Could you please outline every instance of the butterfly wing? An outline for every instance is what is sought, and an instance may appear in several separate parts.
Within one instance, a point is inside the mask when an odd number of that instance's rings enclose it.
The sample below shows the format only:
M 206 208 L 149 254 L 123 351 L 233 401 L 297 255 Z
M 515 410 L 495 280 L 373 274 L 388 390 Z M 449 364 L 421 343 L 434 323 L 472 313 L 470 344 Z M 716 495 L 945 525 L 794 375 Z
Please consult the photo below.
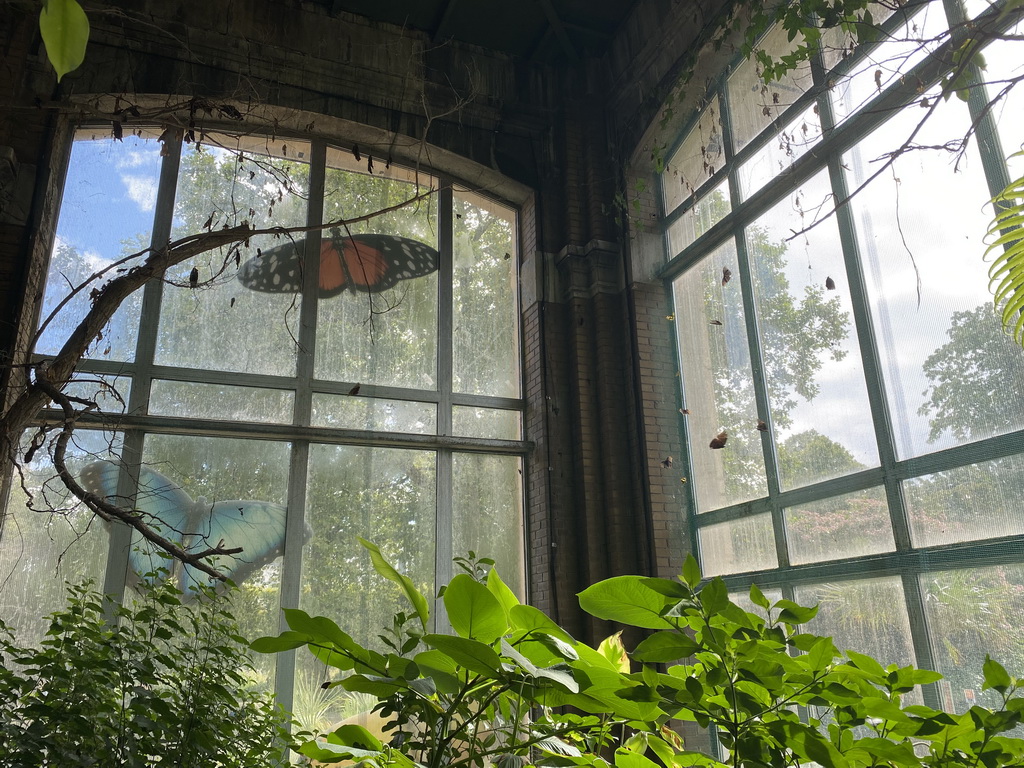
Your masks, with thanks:
M 223 501 L 211 504 L 202 502 L 196 504 L 194 529 L 189 549 L 195 551 L 219 545 L 229 548 L 242 547 L 242 552 L 232 556 L 221 556 L 212 565 L 239 585 L 252 574 L 282 555 L 285 537 L 286 509 L 279 505 L 262 501 Z M 186 565 L 184 582 L 186 590 L 193 589 L 196 583 L 209 583 L 206 575 Z
M 302 277 L 301 269 L 305 240 L 297 240 L 271 249 L 249 259 L 240 266 L 237 273 L 237 279 L 246 287 L 254 291 L 276 293 L 295 293 L 301 291 Z
M 334 297 L 346 290 L 368 292 L 384 290 L 395 286 L 398 282 L 426 275 L 438 270 L 440 253 L 435 248 L 414 239 L 394 235 L 374 234 L 327 237 L 321 241 L 319 291 L 320 298 Z M 302 280 L 302 257 L 305 241 L 299 240 L 269 250 L 244 262 L 237 273 L 238 280 L 250 290 L 275 293 L 300 292 Z
M 356 291 L 367 292 L 378 291 L 393 287 L 400 281 L 427 275 L 437 270 L 439 265 L 439 251 L 423 242 L 400 236 L 379 234 L 362 234 L 341 238 L 333 238 L 324 244 L 334 252 L 346 278 L 345 288 Z M 321 256 L 321 294 L 332 286 L 324 284 L 324 252 Z
M 140 468 L 138 492 L 134 504 L 128 499 L 117 495 L 120 467 L 111 461 L 97 461 L 85 466 L 79 474 L 80 483 L 88 491 L 104 498 L 109 502 L 124 507 L 129 507 L 142 513 L 147 524 L 172 541 L 184 541 L 189 532 L 193 503 L 191 497 L 175 483 L 157 471 L 145 466 Z M 132 548 L 129 558 L 131 570 L 140 578 L 160 568 L 168 568 L 167 559 L 157 555 L 152 546 L 145 542 Z

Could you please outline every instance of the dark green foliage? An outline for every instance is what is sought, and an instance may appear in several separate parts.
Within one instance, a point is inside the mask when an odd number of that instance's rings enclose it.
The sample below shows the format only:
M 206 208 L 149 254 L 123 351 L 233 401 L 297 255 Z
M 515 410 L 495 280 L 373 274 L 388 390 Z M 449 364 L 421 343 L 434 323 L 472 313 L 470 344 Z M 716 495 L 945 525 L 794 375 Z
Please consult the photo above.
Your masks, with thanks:
M 68 607 L 52 615 L 50 628 L 38 648 L 17 647 L 8 629 L 0 622 L 0 766 L 100 766 L 104 768 L 161 766 L 218 768 L 283 765 L 288 738 L 285 715 L 268 694 L 252 690 L 245 675 L 251 667 L 243 639 L 236 634 L 235 621 L 223 599 L 208 595 L 191 604 L 182 604 L 178 590 L 167 584 L 147 589 L 131 606 L 113 606 L 89 585 L 68 587 Z M 104 610 L 116 612 L 117 625 L 105 621 Z
M 1002 705 L 995 711 L 976 706 L 958 715 L 911 703 L 918 688 L 942 679 L 938 672 L 883 664 L 855 651 L 840 652 L 830 639 L 802 631 L 818 611 L 784 599 L 772 603 L 755 585 L 748 596 L 759 612 L 750 614 L 732 601 L 721 578 L 702 583 L 696 562 L 690 558 L 679 580 L 623 576 L 597 583 L 580 594 L 581 607 L 598 618 L 653 631 L 628 655 L 615 635 L 595 649 L 575 640 L 537 610 L 519 604 L 493 571 L 482 581 L 460 573 L 443 592 L 454 635 L 424 634 L 426 627 L 399 613 L 390 653 L 380 654 L 357 645 L 329 619 L 292 611 L 287 615 L 292 631 L 253 643 L 255 649 L 271 653 L 306 645 L 320 660 L 349 674 L 331 685 L 372 694 L 384 725 L 381 734 L 348 722 L 300 751 L 320 761 L 363 760 L 378 766 L 476 767 L 484 764 L 640 768 L 691 766 L 776 767 L 818 764 L 826 768 L 998 767 L 1022 764 L 1024 741 L 1005 735 L 1021 723 L 1024 699 L 1017 696 L 1019 681 L 986 656 L 983 688 L 997 692 Z M 674 719 L 714 728 L 725 751 L 722 761 L 690 749 L 667 726 Z M 395 570 L 376 556 L 375 565 L 395 581 Z

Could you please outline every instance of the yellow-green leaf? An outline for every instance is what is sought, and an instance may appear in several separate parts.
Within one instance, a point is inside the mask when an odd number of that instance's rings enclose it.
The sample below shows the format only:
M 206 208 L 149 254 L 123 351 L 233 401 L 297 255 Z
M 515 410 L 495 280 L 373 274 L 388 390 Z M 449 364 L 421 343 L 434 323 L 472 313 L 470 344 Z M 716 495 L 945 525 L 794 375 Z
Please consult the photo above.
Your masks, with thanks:
M 58 83 L 63 75 L 79 67 L 84 60 L 89 34 L 89 23 L 85 12 L 76 0 L 46 0 L 40 15 L 40 29 L 49 61 L 56 71 Z

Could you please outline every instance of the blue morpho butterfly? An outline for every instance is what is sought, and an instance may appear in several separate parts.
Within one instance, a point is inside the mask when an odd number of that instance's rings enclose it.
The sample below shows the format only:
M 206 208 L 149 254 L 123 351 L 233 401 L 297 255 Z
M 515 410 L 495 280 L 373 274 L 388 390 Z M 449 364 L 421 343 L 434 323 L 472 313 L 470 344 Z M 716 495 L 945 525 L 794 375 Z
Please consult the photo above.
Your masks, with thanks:
M 318 294 L 322 298 L 336 296 L 344 291 L 373 292 L 393 287 L 400 281 L 424 276 L 439 269 L 439 253 L 435 248 L 413 239 L 393 235 L 369 234 L 344 235 L 337 229 L 332 229 L 330 237 L 325 236 L 321 242 Z M 269 250 L 248 260 L 240 266 L 237 277 L 244 286 L 255 291 L 281 293 L 301 291 L 304 240 L 298 240 Z
M 233 556 L 221 556 L 211 564 L 238 585 L 253 573 L 283 554 L 286 514 L 285 507 L 265 501 L 235 500 L 210 503 L 203 498 L 193 499 L 178 485 L 157 471 L 144 466 L 140 468 L 138 492 L 134 507 L 147 515 L 149 523 L 168 539 L 181 542 L 186 550 L 197 551 L 223 543 L 226 548 L 241 547 L 243 551 Z M 127 501 L 117 495 L 119 466 L 109 461 L 96 461 L 85 466 L 79 473 L 80 482 L 85 489 L 116 504 Z M 135 576 L 141 579 L 160 568 L 167 568 L 167 560 L 159 556 L 147 545 L 132 548 L 129 561 Z M 209 582 L 207 575 L 191 567 L 177 564 L 180 589 L 187 594 L 195 591 L 195 584 Z M 307 525 L 306 537 L 312 534 Z

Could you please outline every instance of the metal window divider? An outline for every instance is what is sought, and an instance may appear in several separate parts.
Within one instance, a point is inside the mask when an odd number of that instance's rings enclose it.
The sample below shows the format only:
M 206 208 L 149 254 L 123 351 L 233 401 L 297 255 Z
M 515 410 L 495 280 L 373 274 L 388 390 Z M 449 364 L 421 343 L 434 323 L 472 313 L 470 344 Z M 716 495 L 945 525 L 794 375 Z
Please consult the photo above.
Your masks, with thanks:
M 758 416 L 768 425 L 768 429 L 759 432 L 764 461 L 772 529 L 778 566 L 782 568 L 789 566 L 790 559 L 783 512 L 777 501 L 780 490 L 780 481 L 777 451 L 773 433 L 770 400 L 768 395 L 760 333 L 753 287 L 751 266 L 744 228 L 738 221 L 733 233 L 736 252 L 746 331 L 755 401 Z M 733 144 L 732 112 L 730 102 L 723 92 L 719 99 L 724 143 L 728 168 L 728 182 L 730 197 L 735 207 L 741 199 L 738 165 L 734 160 L 730 149 Z
M 125 372 L 132 377 L 127 410 L 129 414 L 148 413 L 163 288 L 162 277 L 148 281 L 144 288 L 134 362 L 125 366 Z M 182 144 L 182 131 L 174 130 L 165 136 L 150 243 L 151 250 L 155 251 L 166 247 L 170 240 Z M 132 529 L 126 524 L 115 522 L 111 526 L 103 588 L 105 594 L 115 595 L 120 601 L 124 599 L 132 540 Z M 126 499 L 136 500 L 139 473 L 143 454 L 145 431 L 130 426 L 123 430 L 122 467 L 118 481 L 118 495 Z
M 437 375 L 439 395 L 437 421 L 437 434 L 449 437 L 452 433 L 454 366 L 454 266 L 454 199 L 453 180 L 445 176 L 438 176 L 438 248 L 440 256 L 438 274 L 438 324 Z M 447 447 L 436 450 L 435 551 L 435 590 L 450 580 L 453 574 L 452 569 L 454 526 L 453 513 L 453 451 Z M 437 600 L 432 613 L 435 632 L 450 631 L 450 624 L 441 602 Z
M 293 426 L 308 427 L 311 421 L 312 397 L 318 314 L 321 230 L 313 229 L 307 233 L 304 242 L 301 303 L 299 317 Z M 280 588 L 280 608 L 299 608 L 302 582 L 302 563 L 306 527 L 307 487 L 310 447 L 310 439 L 291 440 L 289 471 L 288 497 Z M 321 140 L 313 140 L 310 149 L 310 172 L 306 222 L 310 228 L 322 225 L 326 171 L 326 143 Z M 294 649 L 276 655 L 275 692 L 278 700 L 286 710 L 290 710 L 293 702 L 296 658 Z M 279 616 L 279 631 L 288 630 L 283 611 Z

